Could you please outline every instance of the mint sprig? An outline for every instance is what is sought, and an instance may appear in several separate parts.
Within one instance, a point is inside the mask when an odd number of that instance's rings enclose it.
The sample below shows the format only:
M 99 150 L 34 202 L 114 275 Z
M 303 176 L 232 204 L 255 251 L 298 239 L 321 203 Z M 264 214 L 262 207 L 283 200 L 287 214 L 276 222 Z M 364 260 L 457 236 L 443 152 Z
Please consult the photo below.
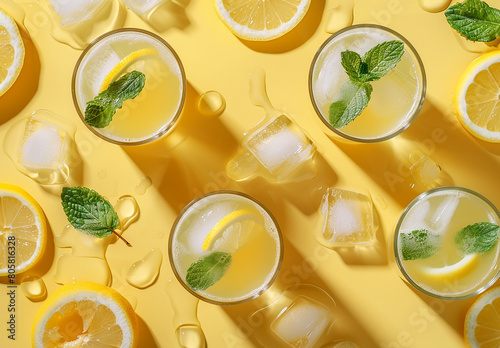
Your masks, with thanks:
M 331 104 L 329 110 L 329 120 L 331 125 L 335 128 L 342 128 L 359 116 L 366 107 L 370 99 L 373 88 L 368 82 L 378 80 L 394 68 L 401 59 L 404 52 L 404 42 L 393 40 L 381 43 L 372 48 L 361 57 L 358 53 L 348 50 L 341 52 L 341 63 L 350 79 L 341 89 L 340 93 L 340 98 Z
M 61 194 L 62 204 L 65 213 L 70 224 L 76 229 L 97 238 L 105 238 L 113 233 L 125 242 L 129 246 L 131 246 L 121 235 L 115 232 L 120 222 L 117 214 L 111 204 L 103 197 L 93 190 L 83 187 L 74 187 L 72 188 L 64 187 Z
M 199 259 L 192 264 L 187 271 L 186 278 L 187 284 L 194 290 L 204 290 L 213 285 L 223 277 L 231 263 L 232 259 L 231 254 L 223 252 L 212 252 L 212 253 Z
M 450 7 L 445 13 L 446 18 L 451 27 L 469 40 L 483 42 L 489 42 L 494 40 L 500 36 L 500 10 L 491 7 L 486 3 L 480 0 L 467 0 L 461 3 L 458 3 Z
M 489 222 L 481 222 L 467 226 L 458 232 L 455 239 L 457 246 L 464 254 L 481 253 L 491 250 L 497 241 L 500 229 L 499 225 Z
M 425 259 L 430 257 L 436 253 L 438 249 L 439 243 L 439 236 L 425 229 L 418 230 L 414 230 L 409 233 L 400 233 L 401 251 L 404 260 L 408 260 Z
M 141 91 L 145 84 L 145 75 L 142 73 L 135 70 L 126 74 L 117 80 L 109 84 L 108 88 L 100 93 L 92 100 L 87 103 L 85 111 L 85 122 L 90 125 L 97 128 L 103 128 L 109 125 L 117 109 L 121 108 L 124 101 L 135 98 Z

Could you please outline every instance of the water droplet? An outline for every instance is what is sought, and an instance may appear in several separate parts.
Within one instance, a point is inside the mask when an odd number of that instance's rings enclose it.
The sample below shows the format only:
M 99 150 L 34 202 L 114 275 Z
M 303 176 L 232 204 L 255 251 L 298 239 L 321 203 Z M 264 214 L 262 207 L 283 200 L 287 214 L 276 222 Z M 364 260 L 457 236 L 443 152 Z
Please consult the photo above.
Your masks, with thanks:
M 126 278 L 127 282 L 131 285 L 138 288 L 145 288 L 153 284 L 158 277 L 162 261 L 162 254 L 160 250 L 152 249 L 144 258 L 134 263 L 129 269 L 127 273 Z
M 166 234 L 165 231 L 160 230 L 158 233 L 158 237 L 161 239 L 165 238 Z
M 182 348 L 206 348 L 206 340 L 203 332 L 199 326 L 193 325 L 183 325 L 178 327 L 176 331 L 177 340 L 179 344 Z
M 37 301 L 44 300 L 47 294 L 47 290 L 45 284 L 43 280 L 35 277 L 26 277 L 22 282 L 20 286 L 22 291 L 26 297 L 32 301 Z
M 152 185 L 152 181 L 151 178 L 147 177 L 143 177 L 139 183 L 137 184 L 135 189 L 136 193 L 140 195 L 144 195 L 145 194 L 147 189 Z
M 101 169 L 99 170 L 98 171 L 97 176 L 102 179 L 103 179 L 107 177 L 107 173 L 106 170 Z
M 352 25 L 354 17 L 353 19 L 354 0 L 337 0 L 332 3 L 333 6 L 327 13 L 325 29 L 326 32 L 332 34 L 348 26 Z
M 381 210 L 383 210 L 387 209 L 388 205 L 384 198 L 380 195 L 376 195 L 375 198 L 376 201 L 378 206 Z
M 419 4 L 422 9 L 428 12 L 434 13 L 439 12 L 447 8 L 451 2 L 451 0 L 418 0 Z
M 130 225 L 138 220 L 140 215 L 140 209 L 138 204 L 136 200 L 133 196 L 126 195 L 121 197 L 120 197 L 114 207 L 114 208 L 117 213 L 119 217 L 120 223 L 119 230 L 123 232 L 127 229 Z
M 223 96 L 219 92 L 215 91 L 209 91 L 200 95 L 198 101 L 198 109 L 203 115 L 208 116 L 213 116 L 215 117 L 221 115 L 224 111 L 226 107 L 226 102 Z

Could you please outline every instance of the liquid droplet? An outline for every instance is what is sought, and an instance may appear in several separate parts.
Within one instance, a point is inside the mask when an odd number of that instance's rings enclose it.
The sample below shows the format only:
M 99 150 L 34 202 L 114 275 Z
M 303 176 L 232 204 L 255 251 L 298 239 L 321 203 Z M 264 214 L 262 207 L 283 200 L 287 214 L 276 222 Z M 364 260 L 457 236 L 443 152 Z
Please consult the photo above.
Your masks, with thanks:
M 375 198 L 377 204 L 381 210 L 383 210 L 387 209 L 388 205 L 384 198 L 380 195 L 376 195 Z
M 451 0 L 418 0 L 419 4 L 421 8 L 425 11 L 429 12 L 434 13 L 442 11 L 448 7 L 451 2 Z
M 102 179 L 106 178 L 107 176 L 107 172 L 105 170 L 101 169 L 99 170 L 98 171 L 97 176 Z
M 177 340 L 179 344 L 183 348 L 206 348 L 206 340 L 203 332 L 199 326 L 193 325 L 183 325 L 177 328 L 176 333 Z
M 267 93 L 266 82 L 266 72 L 262 69 L 258 68 L 253 71 L 250 75 L 250 99 L 254 105 L 261 107 L 265 110 L 266 114 L 269 118 L 280 116 L 283 113 L 274 108 L 270 101 Z
M 222 114 L 226 107 L 226 102 L 223 96 L 219 92 L 215 91 L 209 91 L 200 95 L 198 101 L 198 109 L 203 115 L 216 117 Z
M 354 19 L 353 14 L 354 4 L 354 0 L 337 0 L 333 2 L 333 6 L 327 13 L 325 29 L 327 33 L 333 34 L 342 29 L 351 25 L 352 25 Z
M 138 220 L 140 215 L 140 209 L 138 203 L 134 197 L 129 195 L 124 196 L 120 197 L 114 207 L 114 208 L 117 213 L 119 217 L 120 223 L 119 230 L 122 232 L 126 230 L 130 225 Z
M 152 249 L 144 258 L 134 263 L 129 269 L 127 273 L 126 278 L 127 282 L 131 285 L 138 288 L 145 288 L 153 284 L 156 280 L 159 274 L 160 269 L 162 261 L 162 254 L 160 250 Z
M 135 189 L 136 193 L 140 195 L 144 195 L 149 187 L 152 185 L 152 179 L 146 176 L 147 177 L 143 177 L 139 183 L 137 184 Z
M 32 301 L 39 301 L 44 300 L 47 294 L 47 290 L 45 284 L 43 280 L 35 277 L 28 277 L 24 280 L 23 280 L 20 286 L 22 291 L 26 297 Z

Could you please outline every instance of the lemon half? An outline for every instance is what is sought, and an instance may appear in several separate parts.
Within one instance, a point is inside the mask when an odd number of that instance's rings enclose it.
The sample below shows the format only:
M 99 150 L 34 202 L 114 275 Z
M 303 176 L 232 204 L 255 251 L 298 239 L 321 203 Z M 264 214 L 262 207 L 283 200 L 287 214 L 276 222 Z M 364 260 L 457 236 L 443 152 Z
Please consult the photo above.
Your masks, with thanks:
M 20 33 L 16 23 L 5 11 L 0 8 L 0 96 L 9 90 L 16 80 L 20 73 L 24 62 L 25 52 L 24 44 Z
M 285 34 L 291 30 L 302 20 L 310 6 L 312 0 L 213 0 L 214 7 L 219 17 L 231 32 L 244 40 L 262 41 L 275 39 Z
M 465 318 L 464 331 L 466 342 L 468 347 L 477 348 L 481 348 L 500 347 L 500 287 L 496 287 L 482 294 L 470 308 L 467 313 Z
M 72 347 L 87 348 L 101 347 L 112 348 L 129 348 L 136 347 L 138 342 L 138 324 L 137 317 L 130 303 L 120 294 L 115 290 L 106 286 L 89 282 L 76 282 L 62 287 L 57 290 L 48 298 L 44 302 L 38 311 L 34 320 L 32 331 L 32 346 L 36 348 L 46 348 L 53 347 L 68 348 Z
M 483 140 L 491 142 L 500 142 L 500 50 L 485 54 L 473 61 L 467 68 L 459 80 L 455 93 L 453 101 L 457 114 L 459 120 L 466 129 L 473 135 Z

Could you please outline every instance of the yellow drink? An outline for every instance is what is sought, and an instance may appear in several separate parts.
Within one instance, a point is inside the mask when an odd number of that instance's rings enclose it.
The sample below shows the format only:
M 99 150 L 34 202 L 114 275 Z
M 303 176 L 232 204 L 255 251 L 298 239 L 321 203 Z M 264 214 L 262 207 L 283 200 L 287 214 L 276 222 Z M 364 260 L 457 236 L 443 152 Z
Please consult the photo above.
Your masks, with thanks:
M 144 87 L 136 98 L 127 100 L 123 103 L 123 107 L 117 110 L 110 124 L 103 128 L 97 128 L 87 125 L 93 132 L 106 140 L 120 144 L 139 144 L 151 141 L 161 136 L 172 128 L 180 114 L 185 98 L 186 83 L 182 65 L 173 49 L 161 38 L 151 33 L 136 29 L 125 29 L 110 32 L 95 40 L 82 54 L 75 68 L 73 79 L 73 98 L 80 117 L 84 120 L 86 104 L 97 96 L 106 77 L 114 67 L 118 65 L 122 59 L 139 50 L 147 49 L 151 53 L 136 57 L 123 67 L 117 74 L 116 79 L 133 70 L 143 72 L 146 78 Z
M 413 47 L 405 38 L 390 29 L 374 25 L 355 25 L 340 31 L 333 35 L 321 46 L 312 62 L 309 79 L 310 96 L 316 111 L 325 125 L 332 131 L 348 139 L 363 142 L 372 142 L 386 140 L 398 134 L 408 127 L 419 112 L 424 100 L 426 82 L 424 70 L 421 61 Z M 370 100 L 367 106 L 358 117 L 343 128 L 334 128 L 329 121 L 329 109 L 331 104 L 339 99 L 343 86 L 349 82 L 349 78 L 341 64 L 341 52 L 349 50 L 362 55 L 378 44 L 393 40 L 398 40 L 404 43 L 405 50 L 401 60 L 387 75 L 376 81 L 370 82 L 373 88 Z
M 446 299 L 460 299 L 476 295 L 495 282 L 499 275 L 500 264 L 499 259 L 500 246 L 497 240 L 489 251 L 469 253 L 464 252 L 457 240 L 457 236 L 463 228 L 478 223 L 488 222 L 496 225 L 500 224 L 499 212 L 488 200 L 473 191 L 456 187 L 442 187 L 424 193 L 418 197 L 408 206 L 398 222 L 395 235 L 395 252 L 397 262 L 403 274 L 412 285 L 426 294 Z M 427 230 L 432 236 L 428 245 L 436 250 L 428 257 L 412 259 L 405 256 L 405 237 L 417 230 Z M 473 245 L 472 240 L 468 240 L 468 245 Z
M 276 277 L 281 265 L 283 254 L 282 238 L 277 223 L 269 212 L 257 201 L 249 196 L 240 193 L 228 191 L 220 191 L 208 194 L 197 199 L 189 204 L 178 217 L 172 228 L 169 243 L 169 257 L 174 272 L 181 283 L 194 295 L 208 302 L 219 304 L 235 304 L 256 298 L 268 288 Z M 204 290 L 193 289 L 188 283 L 186 276 L 191 265 L 198 260 L 209 255 L 214 252 L 226 252 L 231 254 L 231 262 L 225 273 L 216 283 Z M 202 249 L 203 244 L 211 229 L 225 217 L 236 211 L 245 211 L 255 216 L 255 221 L 240 220 L 226 228 L 220 239 L 226 239 L 223 243 L 217 241 L 207 250 Z

